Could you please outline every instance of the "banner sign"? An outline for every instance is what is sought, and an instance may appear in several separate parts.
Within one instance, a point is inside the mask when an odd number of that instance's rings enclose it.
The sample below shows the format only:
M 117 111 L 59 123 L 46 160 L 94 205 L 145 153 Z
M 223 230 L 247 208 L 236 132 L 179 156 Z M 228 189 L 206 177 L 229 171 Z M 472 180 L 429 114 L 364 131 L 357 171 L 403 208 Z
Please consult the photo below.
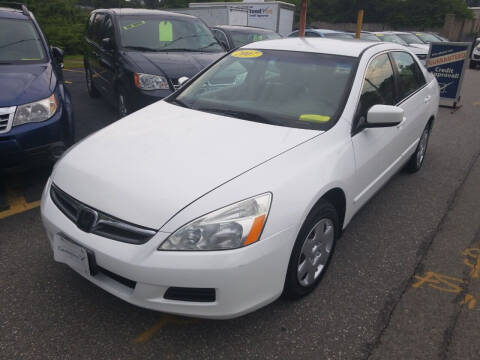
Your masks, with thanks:
M 427 68 L 436 78 L 440 87 L 440 95 L 443 105 L 451 106 L 455 108 L 459 105 L 461 98 L 461 89 L 463 78 L 469 58 L 471 43 L 439 42 L 437 43 L 431 43 L 430 48 L 429 55 L 427 59 Z

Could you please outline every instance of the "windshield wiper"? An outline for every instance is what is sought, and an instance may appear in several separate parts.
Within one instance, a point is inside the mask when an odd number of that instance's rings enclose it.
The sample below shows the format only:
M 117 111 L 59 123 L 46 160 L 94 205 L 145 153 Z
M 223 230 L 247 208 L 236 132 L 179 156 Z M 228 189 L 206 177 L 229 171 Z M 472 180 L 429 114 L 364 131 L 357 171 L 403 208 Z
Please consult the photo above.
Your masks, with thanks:
M 269 124 L 275 124 L 275 122 L 270 120 L 265 117 L 261 115 L 244 111 L 231 110 L 227 109 L 209 108 L 199 108 L 195 110 L 203 111 L 211 113 L 219 114 L 251 121 L 259 122 Z
M 0 46 L 0 48 L 3 48 L 7 47 L 20 43 L 29 41 L 38 40 L 40 39 L 35 38 L 31 38 L 29 39 L 25 39 L 17 41 Z
M 190 106 L 189 106 L 184 102 L 175 98 L 175 99 L 168 101 L 171 103 L 176 104 L 182 107 L 186 108 L 190 108 Z
M 157 52 L 160 50 L 158 49 L 148 47 L 140 46 L 125 46 L 125 48 L 135 50 L 142 51 L 146 51 Z

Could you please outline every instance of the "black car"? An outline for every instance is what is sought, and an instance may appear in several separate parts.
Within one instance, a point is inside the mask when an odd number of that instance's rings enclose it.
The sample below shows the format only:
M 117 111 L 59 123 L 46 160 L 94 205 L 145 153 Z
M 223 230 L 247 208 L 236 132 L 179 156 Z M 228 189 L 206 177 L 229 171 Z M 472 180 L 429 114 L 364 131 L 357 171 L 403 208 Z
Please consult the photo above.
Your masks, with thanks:
M 167 96 L 180 86 L 179 79 L 191 77 L 224 54 L 225 50 L 217 41 L 208 27 L 199 19 L 193 16 L 156 10 L 134 9 L 107 9 L 93 11 L 89 17 L 85 36 L 86 46 L 84 61 L 88 91 L 93 98 L 101 95 L 115 106 L 119 117 L 122 117 Z
M 260 28 L 243 26 L 223 25 L 219 25 L 211 28 L 216 38 L 226 49 L 231 50 L 257 41 L 266 40 L 281 39 L 282 36 L 271 30 Z
M 23 166 L 52 164 L 74 141 L 74 127 L 71 97 L 63 82 L 62 73 L 63 52 L 59 48 L 50 47 L 33 14 L 23 4 L 5 3 L 0 5 L 0 168 Z

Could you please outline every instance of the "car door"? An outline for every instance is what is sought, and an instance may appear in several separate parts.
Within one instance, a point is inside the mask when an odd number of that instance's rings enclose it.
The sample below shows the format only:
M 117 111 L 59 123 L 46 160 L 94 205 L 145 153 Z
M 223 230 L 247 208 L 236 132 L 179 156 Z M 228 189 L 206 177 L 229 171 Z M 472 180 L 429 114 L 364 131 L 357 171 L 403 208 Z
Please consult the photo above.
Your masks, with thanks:
M 379 128 L 359 128 L 360 124 L 366 120 L 369 109 L 376 104 L 389 105 L 395 105 L 397 96 L 394 69 L 388 53 L 382 53 L 373 57 L 370 61 L 365 72 L 363 85 L 353 124 L 352 139 L 356 163 L 356 177 L 353 187 L 355 212 L 378 190 L 399 167 L 400 163 L 403 144 L 401 137 L 401 130 L 398 126 Z
M 107 14 L 105 17 L 102 29 L 103 27 L 98 54 L 98 75 L 101 91 L 112 100 L 113 100 L 115 92 L 114 86 L 115 72 L 115 43 L 114 26 L 112 16 Z M 109 39 L 109 44 L 105 43 Z
M 423 72 L 415 59 L 408 52 L 396 51 L 391 53 L 392 60 L 395 72 L 398 80 L 397 105 L 403 109 L 405 113 L 404 122 L 399 125 L 402 135 L 401 139 L 403 142 L 402 146 L 405 157 L 414 152 L 418 141 L 429 119 L 429 104 L 433 99 L 433 84 L 427 85 Z
M 100 42 L 102 38 L 103 32 L 103 25 L 105 17 L 105 14 L 101 13 L 96 13 L 95 17 L 93 21 L 92 30 L 92 35 L 90 40 L 91 52 L 89 58 L 89 64 L 92 75 L 92 82 L 95 88 L 96 88 L 104 94 L 103 85 L 100 75 L 101 70 L 99 61 L 100 59 Z

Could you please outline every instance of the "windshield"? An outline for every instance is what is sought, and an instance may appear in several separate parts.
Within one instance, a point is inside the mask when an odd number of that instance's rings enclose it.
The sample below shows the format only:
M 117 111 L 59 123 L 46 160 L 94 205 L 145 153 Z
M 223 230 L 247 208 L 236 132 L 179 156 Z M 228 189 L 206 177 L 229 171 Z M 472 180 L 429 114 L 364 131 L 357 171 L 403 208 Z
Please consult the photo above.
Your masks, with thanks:
M 398 34 L 397 36 L 401 38 L 403 40 L 408 44 L 424 44 L 424 43 L 421 39 L 416 36 L 412 34 Z
M 326 33 L 325 32 L 324 37 L 329 38 L 346 39 L 352 39 L 356 37 L 352 34 L 346 33 L 342 33 L 338 32 L 340 33 Z
M 420 38 L 422 41 L 426 43 L 437 42 L 441 41 L 440 39 L 435 36 L 431 34 L 425 33 L 416 33 L 416 36 Z
M 379 34 L 374 34 L 382 41 L 389 42 L 398 44 L 402 45 L 406 45 L 408 44 L 396 35 L 392 34 L 383 34 L 377 33 Z
M 370 41 L 379 42 L 380 40 L 376 35 L 367 33 L 361 33 L 360 37 L 361 39 Z
M 187 51 L 210 52 L 222 52 L 224 51 L 211 32 L 203 22 L 199 20 L 186 18 L 186 19 L 161 16 L 148 17 L 142 16 L 122 16 L 120 19 L 120 28 L 121 42 L 123 47 L 147 51 Z
M 240 47 L 257 41 L 278 39 L 283 38 L 279 34 L 272 32 L 240 31 L 236 31 L 234 30 L 229 32 L 231 36 L 235 47 Z
M 351 87 L 352 75 L 356 65 L 356 58 L 332 55 L 274 50 L 247 50 L 243 49 L 231 53 L 209 69 L 174 98 L 169 101 L 178 105 L 202 111 L 225 115 L 242 119 L 290 127 L 321 129 L 327 129 L 333 126 L 342 110 L 344 100 Z
M 46 57 L 43 45 L 35 28 L 31 22 L 25 20 L 9 19 L 0 19 L 0 63 L 36 62 L 41 61 L 45 61 Z

